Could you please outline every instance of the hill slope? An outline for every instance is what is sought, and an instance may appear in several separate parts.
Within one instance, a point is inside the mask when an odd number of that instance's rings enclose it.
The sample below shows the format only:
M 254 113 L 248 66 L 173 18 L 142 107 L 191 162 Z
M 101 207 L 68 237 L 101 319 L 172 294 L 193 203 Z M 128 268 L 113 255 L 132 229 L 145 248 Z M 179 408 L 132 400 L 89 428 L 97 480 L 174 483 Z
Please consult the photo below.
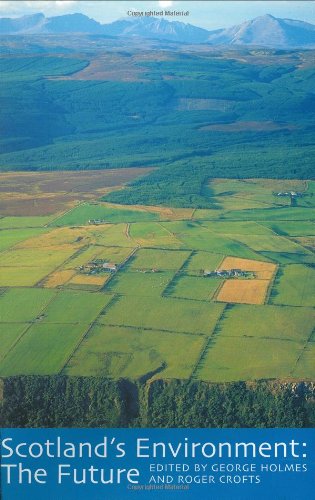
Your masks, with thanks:
M 268 15 L 258 17 L 252 20 L 230 28 L 217 31 L 210 34 L 208 40 L 211 44 L 238 45 L 253 45 L 288 48 L 311 46 L 315 45 L 315 26 L 311 24 L 301 21 L 286 19 L 278 19 L 268 14 Z
M 63 34 L 67 33 L 100 34 L 121 37 L 137 37 L 149 39 L 167 40 L 175 42 L 195 44 L 204 43 L 209 43 L 213 45 L 251 45 L 281 48 L 315 47 L 315 26 L 303 21 L 276 18 L 268 14 L 229 28 L 211 31 L 188 24 L 176 21 L 171 22 L 163 18 L 148 17 L 121 19 L 108 24 L 102 24 L 82 14 L 71 14 L 47 18 L 41 13 L 17 18 L 0 18 L 0 34 L 22 35 L 29 34 Z

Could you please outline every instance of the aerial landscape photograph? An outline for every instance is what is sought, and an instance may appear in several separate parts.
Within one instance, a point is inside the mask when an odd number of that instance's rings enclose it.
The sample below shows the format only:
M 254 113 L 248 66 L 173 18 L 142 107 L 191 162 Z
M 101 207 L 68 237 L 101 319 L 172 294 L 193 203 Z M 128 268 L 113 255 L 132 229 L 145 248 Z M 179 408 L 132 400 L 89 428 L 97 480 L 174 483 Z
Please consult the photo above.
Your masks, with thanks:
M 315 3 L 311 1 L 219 1 L 20 1 L 0 1 L 0 427 L 209 427 L 315 427 Z

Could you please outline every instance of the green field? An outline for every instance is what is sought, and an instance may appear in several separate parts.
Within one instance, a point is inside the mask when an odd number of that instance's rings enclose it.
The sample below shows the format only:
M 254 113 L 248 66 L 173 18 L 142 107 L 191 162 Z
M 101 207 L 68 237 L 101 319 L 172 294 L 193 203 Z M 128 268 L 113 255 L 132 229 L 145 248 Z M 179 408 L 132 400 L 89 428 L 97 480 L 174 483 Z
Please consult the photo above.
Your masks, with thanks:
M 241 221 L 236 224 L 234 222 L 222 221 L 213 221 L 207 222 L 203 221 L 202 225 L 206 227 L 211 231 L 215 233 L 224 234 L 228 234 L 257 235 L 265 235 L 270 236 L 272 235 L 272 231 L 266 227 L 258 223 L 249 221 Z
M 281 252 L 264 252 L 264 251 L 259 254 L 263 256 L 264 256 L 269 260 L 275 261 L 276 262 L 280 264 L 291 264 L 298 263 L 313 264 L 314 262 L 314 256 L 311 254 L 306 254 Z
M 3 358 L 14 345 L 20 337 L 28 327 L 29 325 L 21 323 L 13 323 L 9 324 L 1 324 L 1 333 L 0 356 L 1 362 Z
M 315 226 L 314 222 L 305 221 L 301 221 L 297 225 L 295 221 L 281 221 L 277 222 L 261 222 L 262 225 L 268 228 L 278 235 L 293 236 L 304 236 L 315 235 Z
M 46 290 L 38 288 L 11 288 L 0 296 L 0 322 L 21 322 L 21 323 L 30 321 L 37 317 L 52 299 L 55 295 L 55 292 L 51 290 Z
M 87 225 L 89 220 L 101 220 L 105 222 L 117 223 L 122 222 L 137 222 L 155 220 L 157 217 L 153 214 L 149 212 L 137 210 L 126 210 L 118 208 L 111 208 L 102 204 L 92 204 L 84 203 L 73 209 L 51 223 L 52 226 Z
M 213 253 L 218 253 L 224 255 L 232 255 L 252 259 L 257 259 L 258 257 L 256 253 L 245 245 L 236 241 L 234 237 L 230 238 L 224 235 L 213 233 L 204 226 L 198 222 L 189 222 L 184 221 L 178 222 L 162 223 L 163 227 L 167 228 L 170 232 L 174 233 L 177 239 L 181 241 L 184 247 L 189 249 L 207 251 Z
M 128 268 L 135 269 L 160 269 L 174 271 L 178 270 L 184 263 L 188 258 L 191 252 L 183 251 L 152 250 L 144 249 L 140 249 L 130 263 Z
M 10 376 L 20 374 L 33 374 L 48 375 L 60 372 L 66 362 L 86 330 L 86 324 L 77 325 L 55 324 L 50 325 L 44 324 L 34 324 L 22 337 L 1 363 L 0 372 L 0 376 Z
M 129 378 L 140 377 L 147 375 L 151 378 L 156 371 L 158 377 L 159 371 L 163 372 L 163 378 L 181 378 L 186 379 L 190 377 L 194 365 L 197 361 L 203 341 L 201 336 L 181 334 L 174 332 L 170 333 L 152 330 L 148 331 L 132 328 L 97 326 L 91 331 L 67 366 L 66 373 L 70 375 L 105 376 L 112 378 L 125 377 Z
M 314 379 L 315 375 L 314 359 L 315 355 L 315 342 L 309 342 L 302 352 L 298 360 L 295 368 L 292 374 L 294 378 L 295 377 L 301 379 L 306 378 L 310 378 Z
M 155 329 L 181 332 L 192 333 L 200 333 L 210 335 L 223 309 L 222 304 L 213 304 L 193 301 L 189 302 L 185 300 L 165 298 L 138 296 L 123 297 L 107 310 L 106 314 L 98 319 L 102 324 L 124 326 L 135 326 L 141 328 Z
M 74 253 L 74 249 L 70 248 L 65 248 L 57 249 L 48 247 L 46 248 L 20 248 L 12 249 L 1 254 L 1 266 L 6 267 L 39 267 L 44 270 L 52 269 L 61 264 Z
M 23 286 L 34 286 L 45 277 L 51 273 L 57 266 L 59 266 L 76 251 L 72 248 L 56 248 L 15 248 L 1 253 L 0 274 L 0 286 L 8 287 Z
M 27 228 L 39 228 L 44 226 L 48 224 L 55 216 L 56 215 L 50 216 L 26 217 L 4 217 L 0 219 L 0 229 Z M 23 234 L 23 231 L 18 231 L 17 234 Z M 30 236 L 26 231 L 25 235 L 26 233 L 28 238 Z M 38 233 L 38 229 L 35 233 L 36 234 Z
M 7 249 L 33 236 L 41 234 L 46 230 L 38 228 L 27 228 L 27 223 L 22 220 L 20 229 L 14 231 L 10 229 L 4 229 L 0 231 L 0 251 Z
M 200 272 L 204 269 L 214 270 L 214 269 L 218 268 L 224 257 L 221 255 L 208 252 L 198 251 L 194 251 L 189 260 L 185 269 L 188 274 L 196 275 L 196 274 L 200 275 Z
M 210 380 L 214 382 L 260 379 L 269 378 L 285 378 L 292 374 L 296 362 L 303 348 L 303 343 L 279 340 L 275 339 L 249 338 L 239 338 L 219 336 L 214 338 L 199 366 L 197 377 L 202 380 Z M 308 377 L 312 377 L 314 374 L 313 370 L 309 370 Z
M 153 272 L 144 273 L 134 271 L 136 272 L 125 272 L 116 276 L 105 286 L 105 290 L 111 293 L 116 293 L 122 295 L 146 297 L 159 297 L 172 279 L 173 274 L 169 272 L 159 272 L 151 273 Z
M 288 181 L 217 179 L 210 183 L 221 208 L 190 210 L 186 209 L 130 208 L 84 203 L 51 219 L 44 217 L 9 217 L 0 219 L 0 232 L 5 242 L 0 250 L 0 376 L 62 374 L 136 379 L 175 378 L 217 382 L 279 378 L 292 379 L 313 379 L 315 282 L 314 267 L 314 254 L 311 249 L 314 224 L 311 195 L 301 199 L 310 206 L 290 207 L 275 203 L 274 189 L 282 190 L 288 187 Z M 254 272 L 249 281 L 247 275 L 205 277 L 203 272 L 242 267 L 251 269 L 251 259 Z M 107 224 L 93 225 L 87 223 L 91 213 L 101 218 L 101 209 Z M 227 282 L 231 291 L 219 303 L 217 297 Z M 102 266 L 108 262 L 117 264 L 117 270 L 111 273 Z M 306 185 L 303 181 L 290 181 L 289 187 L 298 189 Z M 255 305 L 260 283 L 267 291 Z M 266 271 L 266 263 L 276 264 Z M 43 227 L 50 220 L 54 220 L 51 226 Z M 313 189 L 313 183 L 307 183 L 308 189 Z M 235 200 L 234 210 L 229 206 Z
M 95 293 L 90 293 L 82 291 L 62 291 L 52 300 L 45 311 L 43 321 L 45 323 L 70 323 L 79 325 L 93 322 L 103 309 L 104 309 L 111 299 L 110 295 Z
M 97 242 L 99 245 L 110 246 L 117 246 L 130 248 L 134 248 L 135 243 L 130 237 L 127 233 L 128 224 L 123 223 L 119 223 L 121 224 L 116 224 L 109 227 L 104 230 L 100 228 L 97 228 Z
M 174 234 L 160 224 L 154 223 L 132 223 L 130 229 L 130 235 L 133 241 L 137 244 L 141 246 L 155 247 L 166 248 L 179 248 L 183 246 L 182 242 L 178 240 Z
M 289 253 L 308 253 L 308 251 L 304 248 L 292 241 L 280 236 L 265 235 L 235 235 L 235 239 L 250 247 L 255 251 L 274 252 L 281 252 L 281 251 Z
M 280 270 L 280 272 L 274 289 L 274 293 L 272 297 L 272 302 L 275 304 L 283 304 L 299 306 L 315 306 L 315 270 L 313 267 L 301 265 L 290 265 Z
M 198 277 L 192 276 L 180 276 L 175 282 L 168 294 L 174 297 L 183 298 L 194 300 L 210 300 L 221 282 L 217 279 L 213 278 Z
M 230 337 L 255 338 L 267 339 L 272 338 L 287 341 L 307 342 L 312 332 L 315 318 L 315 313 L 314 309 L 305 307 L 302 308 L 285 306 L 281 307 L 264 305 L 264 307 L 252 305 L 236 305 L 227 310 L 219 325 L 219 336 Z

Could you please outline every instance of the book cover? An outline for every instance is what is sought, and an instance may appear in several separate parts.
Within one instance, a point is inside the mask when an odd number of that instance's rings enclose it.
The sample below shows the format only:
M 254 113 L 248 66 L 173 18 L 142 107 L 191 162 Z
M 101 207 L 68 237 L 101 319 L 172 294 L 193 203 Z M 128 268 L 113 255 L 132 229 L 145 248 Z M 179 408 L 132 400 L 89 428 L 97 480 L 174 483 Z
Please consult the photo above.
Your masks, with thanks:
M 315 416 L 314 250 L 315 66 L 315 9 L 312 1 L 33 1 L 0 1 L 0 428 L 1 499 L 170 499 L 304 499 L 313 498 L 315 459 L 314 430 Z

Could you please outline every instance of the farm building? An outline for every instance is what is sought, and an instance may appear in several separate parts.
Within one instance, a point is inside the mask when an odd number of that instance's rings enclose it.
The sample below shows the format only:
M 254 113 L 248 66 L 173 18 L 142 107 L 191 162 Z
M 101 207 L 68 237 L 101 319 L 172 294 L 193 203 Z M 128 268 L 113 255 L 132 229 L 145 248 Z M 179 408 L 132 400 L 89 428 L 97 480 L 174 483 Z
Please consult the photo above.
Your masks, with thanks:
M 117 265 L 114 263 L 108 262 L 106 262 L 102 264 L 102 268 L 107 271 L 112 272 L 116 272 L 117 270 Z
M 114 263 L 105 261 L 100 259 L 96 259 L 96 260 L 90 262 L 86 264 L 79 267 L 79 271 L 85 274 L 96 274 L 104 272 L 116 272 L 117 270 L 117 265 Z
M 105 220 L 101 219 L 90 219 L 89 218 L 88 223 L 92 225 L 96 225 L 105 224 L 106 222 Z
M 204 270 L 203 272 L 203 276 L 206 277 L 218 277 L 225 278 L 244 277 L 251 277 L 255 274 L 254 273 L 250 271 L 245 271 L 240 269 L 236 269 L 224 270 L 219 269 L 214 271 Z

